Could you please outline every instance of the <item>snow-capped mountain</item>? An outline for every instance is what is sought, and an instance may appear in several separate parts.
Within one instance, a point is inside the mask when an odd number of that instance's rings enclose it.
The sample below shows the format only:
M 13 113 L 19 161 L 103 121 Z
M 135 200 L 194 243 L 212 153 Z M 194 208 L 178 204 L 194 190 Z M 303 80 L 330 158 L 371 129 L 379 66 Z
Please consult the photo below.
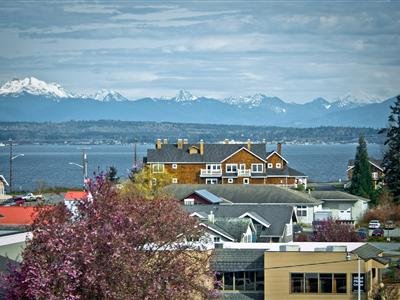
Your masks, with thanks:
M 119 102 L 124 101 L 128 101 L 128 99 L 123 96 L 119 93 L 115 91 L 111 90 L 101 89 L 101 90 L 97 92 L 93 95 L 87 97 L 89 98 L 104 102 L 116 101 Z
M 28 77 L 23 79 L 13 79 L 5 83 L 0 89 L 0 95 L 8 95 L 17 96 L 23 93 L 27 93 L 33 95 L 40 95 L 49 97 L 66 98 L 71 98 L 77 96 L 68 92 L 64 89 L 57 83 L 47 83 L 38 79 L 34 77 Z
M 231 105 L 245 105 L 255 107 L 259 106 L 266 97 L 266 96 L 260 93 L 258 93 L 251 96 L 244 96 L 246 97 L 239 96 L 235 96 L 226 98 L 221 100 L 222 102 L 227 103 Z
M 185 90 L 180 90 L 176 96 L 171 99 L 172 100 L 174 100 L 176 102 L 187 102 L 194 101 L 198 99 L 199 98 L 195 96 L 190 93 L 189 91 Z
M 337 107 L 358 107 L 374 103 L 379 103 L 383 101 L 378 97 L 373 95 L 361 94 L 356 96 L 349 93 L 348 93 L 343 96 L 334 98 L 331 102 Z

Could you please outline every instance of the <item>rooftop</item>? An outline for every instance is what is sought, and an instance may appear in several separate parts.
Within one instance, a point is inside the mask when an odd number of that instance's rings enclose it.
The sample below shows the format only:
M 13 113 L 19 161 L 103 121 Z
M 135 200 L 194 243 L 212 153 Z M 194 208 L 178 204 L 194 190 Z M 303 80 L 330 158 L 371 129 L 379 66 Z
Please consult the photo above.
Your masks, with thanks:
M 339 191 L 311 191 L 311 196 L 316 199 L 324 201 L 354 201 L 363 200 L 368 202 L 370 201 L 369 199 L 354 195 L 345 192 Z

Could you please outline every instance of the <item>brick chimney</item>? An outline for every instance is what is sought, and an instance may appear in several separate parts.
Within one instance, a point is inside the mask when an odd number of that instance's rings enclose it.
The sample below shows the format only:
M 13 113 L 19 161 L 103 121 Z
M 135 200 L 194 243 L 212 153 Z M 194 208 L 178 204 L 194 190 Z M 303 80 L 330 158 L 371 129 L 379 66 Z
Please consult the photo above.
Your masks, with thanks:
M 249 138 L 247 141 L 247 149 L 250 150 L 251 150 L 251 141 Z
M 177 148 L 179 149 L 183 149 L 183 143 L 182 139 L 178 139 L 177 142 Z
M 199 143 L 200 156 L 201 155 L 205 154 L 204 153 L 204 141 L 201 139 Z
M 162 145 L 161 139 L 157 139 L 156 142 L 156 149 L 161 149 Z
M 280 155 L 282 155 L 282 143 L 278 142 L 277 145 L 277 153 Z

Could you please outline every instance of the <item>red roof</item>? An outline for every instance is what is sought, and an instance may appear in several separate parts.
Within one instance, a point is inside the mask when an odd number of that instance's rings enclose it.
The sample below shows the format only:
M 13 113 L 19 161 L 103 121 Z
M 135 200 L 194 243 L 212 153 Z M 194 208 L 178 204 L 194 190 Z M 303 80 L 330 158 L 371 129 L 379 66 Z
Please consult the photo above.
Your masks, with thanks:
M 0 206 L 0 225 L 31 225 L 33 222 L 38 212 L 33 206 L 24 207 L 20 206 Z
M 81 200 L 86 200 L 88 195 L 88 193 L 84 191 L 68 191 L 65 195 L 64 200 L 68 201 Z

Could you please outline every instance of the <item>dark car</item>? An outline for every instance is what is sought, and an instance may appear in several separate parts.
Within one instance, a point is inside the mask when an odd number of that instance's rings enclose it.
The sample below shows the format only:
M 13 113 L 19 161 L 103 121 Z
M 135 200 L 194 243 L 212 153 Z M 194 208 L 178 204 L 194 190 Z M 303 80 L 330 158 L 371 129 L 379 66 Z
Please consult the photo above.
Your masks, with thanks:
M 303 229 L 301 225 L 297 224 L 294 224 L 293 227 L 293 233 L 297 234 L 302 233 Z
M 372 236 L 379 237 L 383 237 L 384 235 L 384 230 L 381 228 L 376 228 L 378 229 L 374 229 L 372 232 Z
M 360 228 L 357 230 L 357 234 L 360 239 L 365 240 L 368 238 L 369 232 L 367 228 Z

